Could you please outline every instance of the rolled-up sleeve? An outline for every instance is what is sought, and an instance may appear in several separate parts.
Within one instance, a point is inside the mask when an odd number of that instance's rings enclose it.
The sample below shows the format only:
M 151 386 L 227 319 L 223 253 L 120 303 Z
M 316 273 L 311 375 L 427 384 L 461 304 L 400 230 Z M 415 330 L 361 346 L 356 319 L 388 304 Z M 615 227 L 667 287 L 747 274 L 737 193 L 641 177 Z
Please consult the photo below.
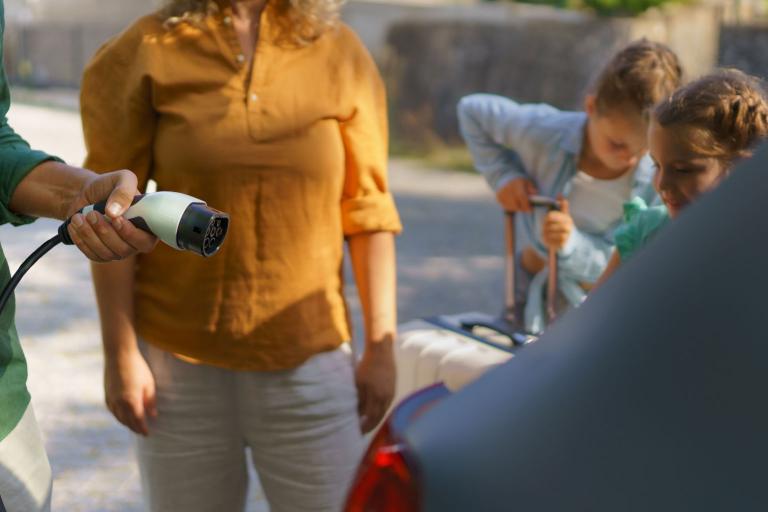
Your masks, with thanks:
M 356 36 L 350 33 L 350 37 L 355 47 L 351 53 L 350 74 L 346 88 L 352 103 L 350 118 L 341 121 L 341 131 L 345 154 L 345 177 L 341 205 L 342 224 L 345 236 L 368 232 L 386 231 L 400 233 L 402 227 L 393 197 L 388 188 L 387 169 L 387 150 L 388 144 L 386 98 L 384 86 L 375 64 L 365 48 Z

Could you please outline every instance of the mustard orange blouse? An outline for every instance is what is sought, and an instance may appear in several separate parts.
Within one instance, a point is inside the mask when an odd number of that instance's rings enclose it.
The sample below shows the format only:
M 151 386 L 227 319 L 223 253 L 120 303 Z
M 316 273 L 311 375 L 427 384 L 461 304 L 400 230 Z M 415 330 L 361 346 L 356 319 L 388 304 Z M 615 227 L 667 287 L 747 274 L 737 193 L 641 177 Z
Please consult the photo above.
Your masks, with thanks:
M 401 224 L 387 185 L 387 129 L 385 92 L 374 62 L 356 35 L 344 24 L 305 47 L 285 45 L 265 10 L 252 66 L 243 59 L 228 7 L 207 16 L 200 24 L 185 22 L 167 28 L 157 14 L 144 17 L 99 50 L 83 74 L 81 109 L 88 154 L 85 166 L 100 172 L 124 167 L 135 171 L 142 183 L 153 177 L 160 190 L 173 190 L 197 197 L 231 216 L 229 234 L 219 253 L 208 259 L 162 246 L 138 259 L 135 292 L 135 323 L 139 336 L 160 348 L 202 362 L 231 369 L 274 370 L 295 367 L 314 354 L 335 348 L 351 337 L 341 280 L 344 236 L 379 231 L 399 232 Z

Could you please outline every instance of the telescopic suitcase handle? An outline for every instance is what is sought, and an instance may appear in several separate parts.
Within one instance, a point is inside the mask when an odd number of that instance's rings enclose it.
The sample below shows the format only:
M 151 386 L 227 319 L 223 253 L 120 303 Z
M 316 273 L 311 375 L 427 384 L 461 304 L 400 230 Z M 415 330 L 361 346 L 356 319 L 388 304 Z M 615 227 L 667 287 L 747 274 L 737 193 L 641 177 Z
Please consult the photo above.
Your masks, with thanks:
M 509 322 L 518 323 L 515 299 L 515 275 L 516 271 L 515 258 L 515 212 L 505 211 L 506 223 L 505 292 L 505 317 Z M 558 270 L 557 265 L 557 251 L 549 248 L 548 255 L 548 270 L 547 295 L 547 321 L 552 322 L 556 316 L 555 302 L 557 291 Z M 529 201 L 533 207 L 546 207 L 550 211 L 561 209 L 561 203 L 556 199 L 539 195 L 529 196 Z
M 536 338 L 525 334 L 524 322 L 520 316 L 515 299 L 516 263 L 515 212 L 505 210 L 505 299 L 501 322 L 496 321 L 492 322 L 462 322 L 462 328 L 470 331 L 476 327 L 485 327 L 509 336 L 515 346 L 525 344 Z M 548 253 L 548 264 L 549 276 L 547 286 L 547 318 L 549 323 L 556 317 L 555 300 L 557 289 L 557 251 L 550 249 Z M 533 195 L 528 198 L 533 207 L 545 207 L 551 210 L 560 210 L 561 206 L 559 200 L 539 195 Z

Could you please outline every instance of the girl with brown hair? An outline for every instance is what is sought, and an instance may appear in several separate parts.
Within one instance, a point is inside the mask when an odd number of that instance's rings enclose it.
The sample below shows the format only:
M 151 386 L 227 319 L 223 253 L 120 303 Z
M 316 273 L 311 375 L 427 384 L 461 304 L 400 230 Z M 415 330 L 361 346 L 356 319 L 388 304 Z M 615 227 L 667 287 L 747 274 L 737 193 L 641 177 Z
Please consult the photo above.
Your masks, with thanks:
M 498 202 L 507 211 L 520 212 L 517 216 L 521 268 L 530 279 L 530 286 L 518 289 L 519 303 L 525 302 L 525 327 L 529 332 L 538 333 L 544 328 L 544 284 L 547 278 L 546 257 L 549 250 L 557 250 L 559 271 L 558 288 L 571 305 L 578 305 L 605 268 L 614 245 L 612 233 L 621 220 L 622 205 L 636 195 L 650 201 L 656 197 L 651 183 L 653 172 L 647 153 L 647 124 L 651 108 L 681 85 L 682 69 L 675 53 L 665 45 L 643 39 L 629 44 L 614 55 L 599 74 L 585 99 L 583 112 L 562 111 L 546 104 L 519 104 L 508 98 L 486 94 L 474 94 L 463 98 L 458 105 L 460 127 L 477 169 L 495 191 Z M 563 210 L 548 212 L 532 211 L 528 197 L 538 193 L 552 197 L 563 196 Z
M 655 108 L 649 130 L 649 147 L 656 171 L 654 185 L 664 205 L 649 207 L 642 200 L 636 199 L 625 205 L 625 223 L 616 230 L 616 249 L 600 282 L 608 278 L 620 264 L 626 261 L 682 210 L 703 194 L 716 187 L 730 172 L 738 161 L 749 156 L 756 145 L 768 136 L 768 102 L 765 91 L 760 81 L 737 70 L 727 69 L 705 76 L 683 87 Z

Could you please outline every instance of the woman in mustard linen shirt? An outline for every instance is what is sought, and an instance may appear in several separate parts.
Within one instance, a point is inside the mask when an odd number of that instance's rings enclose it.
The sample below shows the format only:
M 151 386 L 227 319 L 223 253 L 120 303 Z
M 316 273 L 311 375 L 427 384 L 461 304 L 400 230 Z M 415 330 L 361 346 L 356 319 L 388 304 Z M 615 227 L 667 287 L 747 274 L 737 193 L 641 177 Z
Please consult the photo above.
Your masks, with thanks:
M 143 184 L 152 177 L 159 187 L 200 197 L 232 217 L 228 237 L 217 257 L 206 260 L 161 247 L 149 255 L 93 268 L 104 338 L 106 401 L 115 417 L 138 434 L 138 455 L 147 507 L 154 511 L 243 510 L 247 484 L 245 449 L 249 449 L 272 510 L 338 510 L 361 454 L 363 433 L 372 429 L 386 411 L 394 389 L 395 283 L 394 234 L 402 228 L 387 182 L 387 134 L 385 93 L 375 65 L 357 36 L 338 20 L 339 2 L 274 0 L 212 1 L 173 1 L 158 13 L 146 16 L 101 48 L 84 73 L 81 104 L 89 167 L 98 171 L 121 167 L 132 168 Z M 347 240 L 365 320 L 365 352 L 356 368 L 343 344 L 351 339 L 342 281 L 343 241 Z

